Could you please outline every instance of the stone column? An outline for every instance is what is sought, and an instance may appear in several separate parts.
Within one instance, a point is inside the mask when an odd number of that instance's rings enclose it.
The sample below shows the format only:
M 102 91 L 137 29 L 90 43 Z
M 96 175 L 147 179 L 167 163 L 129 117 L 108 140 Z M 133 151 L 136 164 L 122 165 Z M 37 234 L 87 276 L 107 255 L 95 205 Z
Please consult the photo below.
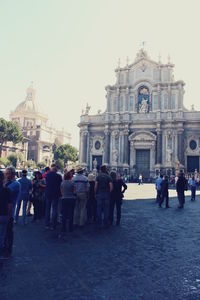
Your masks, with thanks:
M 170 111 L 172 106 L 171 101 L 171 87 L 172 86 L 168 85 L 168 108 Z
M 183 92 L 181 84 L 179 84 L 178 89 L 179 93 L 178 91 L 178 109 L 183 109 Z
M 105 141 L 104 156 L 104 162 L 105 164 L 109 164 L 110 162 L 110 131 L 107 129 L 106 128 L 104 132 L 105 136 Z
M 159 83 L 157 87 L 158 103 L 158 110 L 161 110 L 161 91 Z
M 158 130 L 157 133 L 157 137 L 156 152 L 156 163 L 158 164 L 162 164 L 162 134 L 161 130 Z
M 128 162 L 129 158 L 128 160 L 129 154 L 129 143 L 128 136 L 129 132 L 127 128 L 123 133 L 124 133 L 124 146 L 123 159 L 123 163 L 128 165 Z
M 178 159 L 181 164 L 184 165 L 184 142 L 183 135 L 183 131 L 179 131 L 178 134 Z
M 133 165 L 134 167 L 136 163 L 136 153 L 134 143 L 133 141 L 130 141 L 130 171 L 132 176 L 134 173 Z
M 88 146 L 87 148 L 88 144 L 88 131 L 83 131 L 82 138 L 82 147 L 81 145 L 82 150 L 81 153 L 82 151 L 81 157 L 82 163 L 87 165 L 87 150 Z

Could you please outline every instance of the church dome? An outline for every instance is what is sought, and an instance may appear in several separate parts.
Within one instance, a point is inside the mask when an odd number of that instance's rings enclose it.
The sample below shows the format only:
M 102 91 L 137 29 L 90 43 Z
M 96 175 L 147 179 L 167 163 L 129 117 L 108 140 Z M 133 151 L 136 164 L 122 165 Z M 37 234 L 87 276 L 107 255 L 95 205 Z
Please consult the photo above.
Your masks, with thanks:
M 36 92 L 32 85 L 27 89 L 26 94 L 26 99 L 19 104 L 14 111 L 15 113 L 19 113 L 20 112 L 25 113 L 40 114 L 42 113 L 43 115 L 43 111 L 42 110 L 36 102 L 35 99 Z
M 15 112 L 27 112 L 38 113 L 39 111 L 37 105 L 37 104 L 32 101 L 28 100 L 26 100 L 22 102 L 16 107 Z

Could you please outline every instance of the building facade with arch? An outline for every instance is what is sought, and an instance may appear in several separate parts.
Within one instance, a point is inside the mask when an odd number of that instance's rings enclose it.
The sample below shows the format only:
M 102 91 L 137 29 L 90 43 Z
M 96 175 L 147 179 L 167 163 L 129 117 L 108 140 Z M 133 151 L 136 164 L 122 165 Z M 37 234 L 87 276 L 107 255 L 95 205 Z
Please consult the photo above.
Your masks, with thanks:
M 96 161 L 98 166 L 101 164 L 107 164 L 109 168 L 118 170 L 122 173 L 126 173 L 135 176 L 142 173 L 145 178 L 154 177 L 156 173 L 161 172 L 168 174 L 174 174 L 177 169 L 183 169 L 188 172 L 199 171 L 200 159 L 200 112 L 193 109 L 189 110 L 184 107 L 183 100 L 185 83 L 181 80 L 175 81 L 173 73 L 174 69 L 174 65 L 169 61 L 165 64 L 151 60 L 145 50 L 141 49 L 138 53 L 134 62 L 123 67 L 118 66 L 115 71 L 116 75 L 116 80 L 115 84 L 106 86 L 106 95 L 107 103 L 105 112 L 94 115 L 89 114 L 90 107 L 87 105 L 86 110 L 82 112 L 79 125 L 80 133 L 79 163 L 91 171 Z

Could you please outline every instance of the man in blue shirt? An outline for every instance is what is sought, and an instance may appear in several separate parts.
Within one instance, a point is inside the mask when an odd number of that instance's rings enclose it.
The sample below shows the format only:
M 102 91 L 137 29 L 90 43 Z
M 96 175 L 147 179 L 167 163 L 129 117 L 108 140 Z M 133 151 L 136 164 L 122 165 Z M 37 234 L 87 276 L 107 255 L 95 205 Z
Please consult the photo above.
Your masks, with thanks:
M 31 179 L 30 181 L 27 177 L 27 170 L 23 170 L 22 173 L 22 178 L 21 178 L 17 181 L 20 183 L 21 187 L 21 194 L 19 198 L 18 197 L 17 206 L 15 217 L 15 223 L 19 222 L 18 221 L 19 212 L 21 207 L 21 203 L 23 200 L 23 223 L 25 226 L 26 222 L 26 212 L 27 204 L 29 199 L 29 195 L 32 188 L 32 186 Z
M 162 174 L 156 179 L 155 186 L 157 192 L 156 203 L 160 203 L 161 199 L 161 184 L 163 180 L 163 176 Z
M 51 230 L 55 229 L 57 222 L 57 215 L 59 198 L 61 197 L 61 192 L 60 187 L 62 182 L 62 178 L 61 175 L 57 174 L 57 168 L 56 164 L 52 164 L 51 166 L 51 170 L 46 176 L 46 199 L 45 218 L 45 224 L 47 229 L 49 228 L 50 224 L 50 218 L 51 206 L 52 208 L 52 225 Z

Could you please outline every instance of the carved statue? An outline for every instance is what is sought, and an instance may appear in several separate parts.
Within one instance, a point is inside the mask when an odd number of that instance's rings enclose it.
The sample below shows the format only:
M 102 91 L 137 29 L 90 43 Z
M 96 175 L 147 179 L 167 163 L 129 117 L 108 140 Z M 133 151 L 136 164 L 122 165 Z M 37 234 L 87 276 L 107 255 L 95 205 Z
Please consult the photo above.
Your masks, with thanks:
M 142 100 L 140 106 L 139 112 L 143 113 L 147 113 L 148 111 L 148 100 L 145 100 L 145 98 L 142 98 Z
M 171 148 L 167 148 L 166 153 L 166 161 L 169 163 L 173 162 L 172 161 L 172 149 Z
M 113 151 L 113 161 L 116 162 L 118 161 L 118 150 L 116 149 L 114 150 Z
M 87 104 L 89 103 L 87 103 L 85 111 L 85 114 L 88 114 L 90 110 L 91 107 Z
M 93 168 L 96 169 L 97 169 L 97 162 L 96 157 L 93 161 Z

